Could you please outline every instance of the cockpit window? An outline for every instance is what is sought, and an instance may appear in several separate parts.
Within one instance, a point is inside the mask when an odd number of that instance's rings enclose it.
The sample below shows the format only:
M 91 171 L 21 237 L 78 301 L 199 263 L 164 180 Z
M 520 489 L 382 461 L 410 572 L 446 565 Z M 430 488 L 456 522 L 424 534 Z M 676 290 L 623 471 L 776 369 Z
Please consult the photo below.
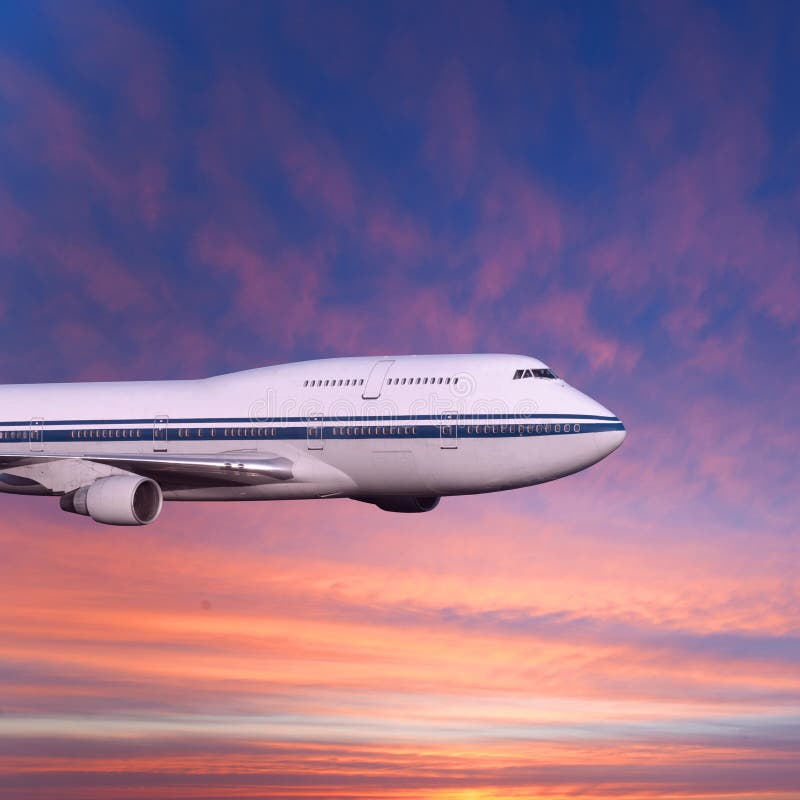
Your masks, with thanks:
M 513 378 L 515 380 L 529 378 L 536 378 L 557 379 L 557 375 L 553 371 L 548 368 L 539 368 L 537 369 L 519 369 L 515 371 Z

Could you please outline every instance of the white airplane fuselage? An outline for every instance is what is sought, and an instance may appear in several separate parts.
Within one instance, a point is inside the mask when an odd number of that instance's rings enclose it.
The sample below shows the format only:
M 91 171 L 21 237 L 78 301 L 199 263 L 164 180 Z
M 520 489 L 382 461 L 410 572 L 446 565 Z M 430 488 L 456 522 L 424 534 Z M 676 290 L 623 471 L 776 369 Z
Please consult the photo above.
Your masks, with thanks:
M 618 448 L 626 435 L 622 422 L 604 406 L 552 375 L 542 361 L 523 355 L 439 355 L 324 359 L 273 366 L 198 380 L 0 386 L 0 492 L 62 496 L 62 508 L 116 524 L 142 524 L 158 517 L 162 500 L 265 500 L 344 497 L 370 501 L 390 511 L 428 511 L 441 496 L 491 492 L 543 483 L 585 469 Z M 135 497 L 145 481 L 152 494 Z

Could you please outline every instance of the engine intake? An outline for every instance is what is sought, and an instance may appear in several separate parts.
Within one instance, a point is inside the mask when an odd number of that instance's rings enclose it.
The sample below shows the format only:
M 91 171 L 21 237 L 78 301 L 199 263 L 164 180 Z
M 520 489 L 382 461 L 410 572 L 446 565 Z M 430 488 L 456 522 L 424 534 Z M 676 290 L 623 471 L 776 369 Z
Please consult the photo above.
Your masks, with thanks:
M 393 496 L 389 495 L 369 498 L 360 498 L 362 501 L 372 503 L 382 510 L 399 513 L 421 513 L 433 510 L 440 503 L 440 498 L 435 496 L 430 496 L 426 497 L 422 496 Z
M 60 504 L 63 511 L 89 516 L 96 522 L 113 525 L 144 525 L 153 522 L 159 515 L 163 502 L 161 490 L 158 484 L 151 479 L 138 476 L 114 476 L 98 479 L 93 483 L 61 497 Z

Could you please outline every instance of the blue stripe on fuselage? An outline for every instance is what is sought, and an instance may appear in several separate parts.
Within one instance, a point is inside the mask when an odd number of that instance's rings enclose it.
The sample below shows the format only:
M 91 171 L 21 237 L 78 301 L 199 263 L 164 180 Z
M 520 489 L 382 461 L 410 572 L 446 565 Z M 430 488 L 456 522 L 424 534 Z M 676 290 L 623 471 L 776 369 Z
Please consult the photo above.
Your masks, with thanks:
M 570 435 L 597 432 L 626 430 L 617 418 L 597 417 L 592 418 L 564 415 L 529 415 L 512 419 L 541 420 L 536 423 L 507 422 L 508 416 L 498 415 L 491 418 L 476 415 L 459 417 L 458 421 L 426 416 L 404 419 L 393 417 L 351 418 L 322 418 L 318 420 L 302 420 L 303 425 L 274 425 L 258 422 L 226 427 L 224 420 L 211 420 L 217 425 L 207 426 L 206 421 L 193 420 L 187 425 L 171 419 L 167 439 L 173 444 L 185 441 L 261 441 L 319 439 L 325 440 L 380 439 L 501 438 L 528 436 Z M 37 442 L 153 442 L 154 425 L 150 419 L 143 425 L 134 420 L 102 421 L 92 428 L 90 422 L 80 422 L 81 427 L 64 427 L 69 423 L 52 423 L 34 429 Z M 30 441 L 30 432 L 27 423 L 23 429 L 14 431 L 18 438 L 0 438 L 0 445 Z M 439 424 L 420 424 L 416 421 L 436 419 Z M 4 427 L 11 427 L 11 423 L 0 424 L 0 432 L 8 434 Z M 557 419 L 583 420 L 579 422 L 550 422 Z M 479 424 L 471 424 L 470 420 L 479 420 Z M 160 436 L 156 441 L 164 441 Z

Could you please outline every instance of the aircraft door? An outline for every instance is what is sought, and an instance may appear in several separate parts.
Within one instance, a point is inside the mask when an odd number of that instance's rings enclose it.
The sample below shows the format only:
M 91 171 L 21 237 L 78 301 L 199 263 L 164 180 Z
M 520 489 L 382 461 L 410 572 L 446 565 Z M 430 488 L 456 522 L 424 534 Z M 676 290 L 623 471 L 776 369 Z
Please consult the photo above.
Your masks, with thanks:
M 383 385 L 387 374 L 389 370 L 394 363 L 394 360 L 378 360 L 373 366 L 366 383 L 362 395 L 362 399 L 376 399 L 380 397 Z
M 30 420 L 29 433 L 29 447 L 32 452 L 42 452 L 44 448 L 43 427 L 43 418 L 34 418 Z
M 316 416 L 307 418 L 307 448 L 310 450 L 324 450 L 324 429 L 322 417 Z
M 454 412 L 446 412 L 441 415 L 440 422 L 440 445 L 441 449 L 457 449 L 459 445 L 458 438 L 458 414 Z
M 168 448 L 168 429 L 169 417 L 165 415 L 155 416 L 153 430 L 153 452 L 167 452 Z

